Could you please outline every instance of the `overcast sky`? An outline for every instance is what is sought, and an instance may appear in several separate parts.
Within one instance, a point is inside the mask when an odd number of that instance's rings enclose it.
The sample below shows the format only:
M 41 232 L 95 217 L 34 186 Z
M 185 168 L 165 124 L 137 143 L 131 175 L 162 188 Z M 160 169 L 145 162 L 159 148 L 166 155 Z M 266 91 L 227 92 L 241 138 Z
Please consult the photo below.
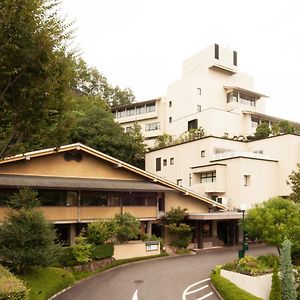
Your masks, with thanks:
M 268 114 L 300 122 L 300 98 L 298 94 L 300 85 L 300 0 L 294 0 L 106 0 L 63 0 L 62 12 L 69 20 L 75 20 L 76 36 L 74 46 L 79 47 L 83 57 L 89 65 L 95 67 L 106 76 L 109 82 L 122 88 L 129 87 L 135 92 L 137 102 L 165 95 L 166 87 L 181 76 L 182 61 L 203 49 L 210 44 L 215 43 L 238 51 L 239 70 L 253 76 L 255 81 L 255 91 L 268 95 L 266 111 Z

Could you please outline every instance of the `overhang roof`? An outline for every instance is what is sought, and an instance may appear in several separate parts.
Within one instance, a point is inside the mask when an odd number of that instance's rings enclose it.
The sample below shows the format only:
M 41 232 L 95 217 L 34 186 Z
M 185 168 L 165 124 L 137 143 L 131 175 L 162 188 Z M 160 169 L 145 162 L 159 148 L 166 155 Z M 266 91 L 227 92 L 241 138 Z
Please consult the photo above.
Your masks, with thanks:
M 117 180 L 107 179 L 87 178 L 63 177 L 34 176 L 18 175 L 0 175 L 0 181 L 2 187 L 16 187 L 30 186 L 40 188 L 70 189 L 80 190 L 81 189 L 89 190 L 88 189 L 96 190 L 117 191 L 144 191 L 151 192 L 168 191 L 173 190 L 161 185 L 145 181 L 127 180 Z
M 235 86 L 224 86 L 224 89 L 229 92 L 231 91 L 235 91 L 242 92 L 253 95 L 254 96 L 259 98 L 262 97 L 269 98 L 268 96 L 260 93 L 249 90 Z
M 15 161 L 28 160 L 35 157 L 39 157 L 48 155 L 70 151 L 82 151 L 91 155 L 99 158 L 111 163 L 115 166 L 119 168 L 123 168 L 130 171 L 140 175 L 147 179 L 151 180 L 155 183 L 162 185 L 178 192 L 180 192 L 187 196 L 189 196 L 204 202 L 220 209 L 224 210 L 228 210 L 227 206 L 216 202 L 202 195 L 188 189 L 184 187 L 180 186 L 175 183 L 160 177 L 131 165 L 87 146 L 79 143 L 72 144 L 51 148 L 19 154 L 14 156 L 3 158 L 5 159 L 0 160 L 0 169 L 2 164 L 10 163 Z

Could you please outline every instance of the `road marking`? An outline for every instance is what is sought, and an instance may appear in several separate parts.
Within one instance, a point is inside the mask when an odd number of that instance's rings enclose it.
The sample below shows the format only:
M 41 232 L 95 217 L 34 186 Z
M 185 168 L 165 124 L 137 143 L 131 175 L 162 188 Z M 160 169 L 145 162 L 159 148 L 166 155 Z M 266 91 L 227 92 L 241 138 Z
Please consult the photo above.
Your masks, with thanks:
M 213 295 L 213 292 L 211 292 L 195 300 L 202 300 L 207 298 L 212 295 Z
M 187 292 L 186 293 L 185 295 L 189 295 L 190 294 L 195 293 L 204 289 L 208 287 L 208 285 L 205 285 L 205 286 L 198 288 L 198 289 Z
M 138 300 L 138 295 L 137 294 L 138 290 L 136 290 L 132 298 L 132 300 Z
M 186 288 L 183 293 L 182 299 L 185 300 L 186 300 L 186 296 L 193 293 L 197 292 L 200 289 L 194 290 L 192 292 L 188 292 L 188 290 L 189 290 L 193 287 L 202 283 L 206 282 L 210 280 L 210 278 L 205 278 L 207 279 L 202 280 L 191 285 Z M 207 295 L 203 296 L 205 297 Z M 204 288 L 199 288 L 202 289 Z M 210 293 L 209 296 L 211 295 Z M 206 285 L 205 287 L 207 287 Z M 206 298 L 202 298 L 204 299 Z

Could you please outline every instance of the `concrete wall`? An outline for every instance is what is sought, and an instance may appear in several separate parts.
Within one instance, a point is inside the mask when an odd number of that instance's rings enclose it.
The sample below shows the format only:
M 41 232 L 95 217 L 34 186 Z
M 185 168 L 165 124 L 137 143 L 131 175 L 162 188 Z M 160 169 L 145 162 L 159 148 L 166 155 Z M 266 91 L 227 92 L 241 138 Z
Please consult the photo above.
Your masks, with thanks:
M 260 276 L 250 276 L 237 273 L 221 269 L 221 276 L 229 280 L 236 285 L 242 289 L 252 294 L 265 300 L 268 300 L 271 288 L 272 280 L 272 274 L 268 274 Z
M 157 250 L 148 250 L 147 252 L 146 246 L 146 242 L 135 242 L 133 241 L 126 244 L 118 244 L 114 245 L 114 253 L 113 257 L 118 260 L 121 259 L 125 259 L 139 257 L 151 256 L 160 254 L 160 243 L 158 243 L 157 248 Z

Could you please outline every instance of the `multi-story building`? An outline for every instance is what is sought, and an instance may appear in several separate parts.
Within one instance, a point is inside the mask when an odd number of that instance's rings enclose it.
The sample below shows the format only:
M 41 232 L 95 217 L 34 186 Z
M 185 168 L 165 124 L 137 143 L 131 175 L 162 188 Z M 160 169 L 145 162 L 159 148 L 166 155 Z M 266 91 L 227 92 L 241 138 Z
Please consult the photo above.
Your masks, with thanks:
M 255 91 L 252 77 L 238 71 L 238 61 L 237 52 L 214 44 L 183 62 L 182 75 L 180 79 L 168 86 L 166 95 L 159 99 L 132 104 L 114 109 L 115 118 L 125 129 L 131 126 L 135 120 L 140 125 L 149 147 L 152 147 L 157 136 L 166 133 L 176 137 L 190 129 L 202 127 L 207 135 L 232 138 L 236 137 L 253 135 L 258 125 L 262 122 L 267 122 L 270 126 L 282 119 L 266 115 L 265 108 L 266 95 Z M 291 122 L 296 128 L 300 128 L 300 123 Z

